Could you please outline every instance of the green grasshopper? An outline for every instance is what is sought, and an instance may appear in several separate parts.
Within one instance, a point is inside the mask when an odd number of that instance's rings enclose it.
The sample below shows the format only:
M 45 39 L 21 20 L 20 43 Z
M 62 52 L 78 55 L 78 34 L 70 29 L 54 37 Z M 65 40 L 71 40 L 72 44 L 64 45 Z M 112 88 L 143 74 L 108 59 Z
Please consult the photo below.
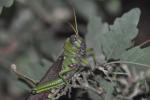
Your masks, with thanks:
M 75 14 L 75 10 L 74 12 L 74 17 L 75 25 L 71 24 L 70 24 L 75 33 L 75 34 L 68 38 L 66 40 L 64 44 L 64 50 L 61 56 L 59 56 L 55 63 L 49 69 L 45 75 L 37 85 L 31 90 L 31 94 L 35 95 L 36 94 L 44 93 L 45 92 L 49 92 L 51 90 L 59 88 L 59 87 L 67 85 L 71 76 L 70 72 L 75 72 L 79 70 L 81 66 L 85 66 L 89 65 L 89 63 L 87 57 L 87 52 L 90 52 L 93 56 L 93 60 L 96 61 L 95 58 L 93 51 L 94 50 L 90 48 L 88 49 L 86 48 L 86 44 L 84 39 L 83 38 L 79 36 L 77 25 L 76 17 Z M 70 77 L 65 77 L 68 75 Z
M 87 59 L 86 50 L 87 52 L 86 47 L 85 40 L 81 37 L 79 35 L 77 27 L 77 23 L 75 13 L 74 11 L 75 21 L 75 27 L 71 24 L 72 29 L 73 29 L 76 34 L 75 34 L 68 38 L 67 39 L 64 44 L 64 51 L 62 55 L 63 59 L 62 60 L 62 65 L 58 65 L 61 67 L 61 71 L 59 73 L 59 78 L 52 81 L 48 82 L 38 85 L 34 88 L 32 89 L 32 93 L 34 94 L 44 92 L 49 90 L 60 86 L 68 83 L 68 79 L 67 81 L 64 77 L 67 73 L 72 71 L 74 70 L 78 70 L 80 66 L 85 66 L 89 64 Z M 88 51 L 90 50 L 89 48 Z

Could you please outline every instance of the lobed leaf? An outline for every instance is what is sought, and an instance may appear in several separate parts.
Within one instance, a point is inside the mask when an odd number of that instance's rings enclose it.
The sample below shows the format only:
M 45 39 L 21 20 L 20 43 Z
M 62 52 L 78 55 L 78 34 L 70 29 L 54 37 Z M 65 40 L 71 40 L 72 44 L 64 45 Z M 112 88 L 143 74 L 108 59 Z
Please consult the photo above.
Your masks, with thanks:
M 105 55 L 106 55 L 107 59 L 113 58 L 118 59 L 119 59 L 121 54 L 126 51 L 126 49 L 130 47 L 131 45 L 132 47 L 132 39 L 135 38 L 138 32 L 137 28 L 137 24 L 139 20 L 140 13 L 139 9 L 134 9 L 129 12 L 125 14 L 120 18 L 116 19 L 113 25 L 110 26 L 110 31 L 102 36 L 100 40 L 100 42 L 103 48 L 102 48 Z
M 102 23 L 99 18 L 91 19 L 88 25 L 88 33 L 87 38 L 94 36 L 94 41 L 90 41 L 90 42 L 94 42 L 94 50 L 96 47 L 96 53 L 103 53 L 107 59 L 108 60 L 112 58 L 117 59 L 119 59 L 121 54 L 126 51 L 126 49 L 133 45 L 132 40 L 134 38 L 135 38 L 138 32 L 137 25 L 139 20 L 140 14 L 140 10 L 137 8 L 134 9 L 125 14 L 120 18 L 116 19 L 113 25 L 108 26 L 107 23 L 102 24 Z
M 93 16 L 90 20 L 88 24 L 88 34 L 86 35 L 86 39 L 87 47 L 90 48 L 94 48 L 94 51 L 96 55 L 96 57 L 98 61 L 102 60 L 101 55 L 102 57 L 102 51 L 100 43 L 100 40 L 99 40 L 103 34 L 106 34 L 104 33 L 108 32 L 108 24 L 106 23 L 102 23 L 102 22 L 101 18 L 97 16 Z
M 133 65 L 140 66 L 150 67 L 150 47 L 147 47 L 142 49 L 138 46 L 136 47 L 135 47 L 123 53 L 120 58 L 123 62 L 126 62 Z

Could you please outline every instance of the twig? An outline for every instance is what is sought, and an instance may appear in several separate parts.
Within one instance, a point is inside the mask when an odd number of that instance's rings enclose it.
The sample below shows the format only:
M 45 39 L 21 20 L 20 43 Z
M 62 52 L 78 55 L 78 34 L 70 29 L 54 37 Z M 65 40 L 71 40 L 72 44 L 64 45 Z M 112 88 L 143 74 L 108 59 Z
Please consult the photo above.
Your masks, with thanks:
M 114 62 L 110 62 L 103 65 L 106 66 L 108 65 L 120 63 L 121 64 L 132 64 L 141 66 L 148 67 L 149 69 L 150 66 L 148 65 L 143 64 L 139 63 L 137 63 L 130 61 L 112 61 Z

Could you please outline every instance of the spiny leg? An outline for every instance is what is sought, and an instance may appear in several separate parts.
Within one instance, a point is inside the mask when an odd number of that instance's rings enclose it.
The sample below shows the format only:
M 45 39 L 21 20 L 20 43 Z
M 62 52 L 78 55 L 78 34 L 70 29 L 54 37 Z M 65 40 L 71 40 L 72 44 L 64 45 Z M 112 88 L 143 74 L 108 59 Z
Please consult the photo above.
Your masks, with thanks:
M 60 86 L 65 84 L 63 80 L 62 79 L 58 79 L 56 80 L 55 80 L 46 84 L 40 85 L 32 89 L 32 93 L 35 94 L 43 92 L 48 91 L 52 89 L 55 89 Z
M 37 82 L 30 78 L 25 75 L 24 75 L 18 71 L 16 66 L 17 65 L 13 64 L 12 63 L 11 68 L 16 75 L 17 75 L 18 79 L 20 79 L 25 82 L 28 86 L 34 88 L 32 87 L 36 86 Z

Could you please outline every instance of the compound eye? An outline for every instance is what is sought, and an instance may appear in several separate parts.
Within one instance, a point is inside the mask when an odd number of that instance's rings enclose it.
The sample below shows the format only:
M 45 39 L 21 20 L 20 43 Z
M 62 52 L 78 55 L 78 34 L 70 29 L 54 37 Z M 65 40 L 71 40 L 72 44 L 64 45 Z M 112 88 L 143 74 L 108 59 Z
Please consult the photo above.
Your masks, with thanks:
M 68 65 L 72 68 L 76 67 L 74 65 L 74 64 Z
M 78 40 L 77 39 L 75 35 L 74 35 L 72 36 L 71 37 L 71 42 L 74 43 Z
M 77 68 L 78 66 L 78 64 L 73 64 L 69 65 L 71 68 Z
M 75 64 L 68 65 L 72 68 L 75 68 L 76 67 Z
M 73 35 L 72 37 L 71 35 L 70 41 L 74 47 L 80 48 L 79 47 L 81 46 L 81 42 L 83 42 L 79 39 L 81 38 L 79 38 L 75 35 Z

